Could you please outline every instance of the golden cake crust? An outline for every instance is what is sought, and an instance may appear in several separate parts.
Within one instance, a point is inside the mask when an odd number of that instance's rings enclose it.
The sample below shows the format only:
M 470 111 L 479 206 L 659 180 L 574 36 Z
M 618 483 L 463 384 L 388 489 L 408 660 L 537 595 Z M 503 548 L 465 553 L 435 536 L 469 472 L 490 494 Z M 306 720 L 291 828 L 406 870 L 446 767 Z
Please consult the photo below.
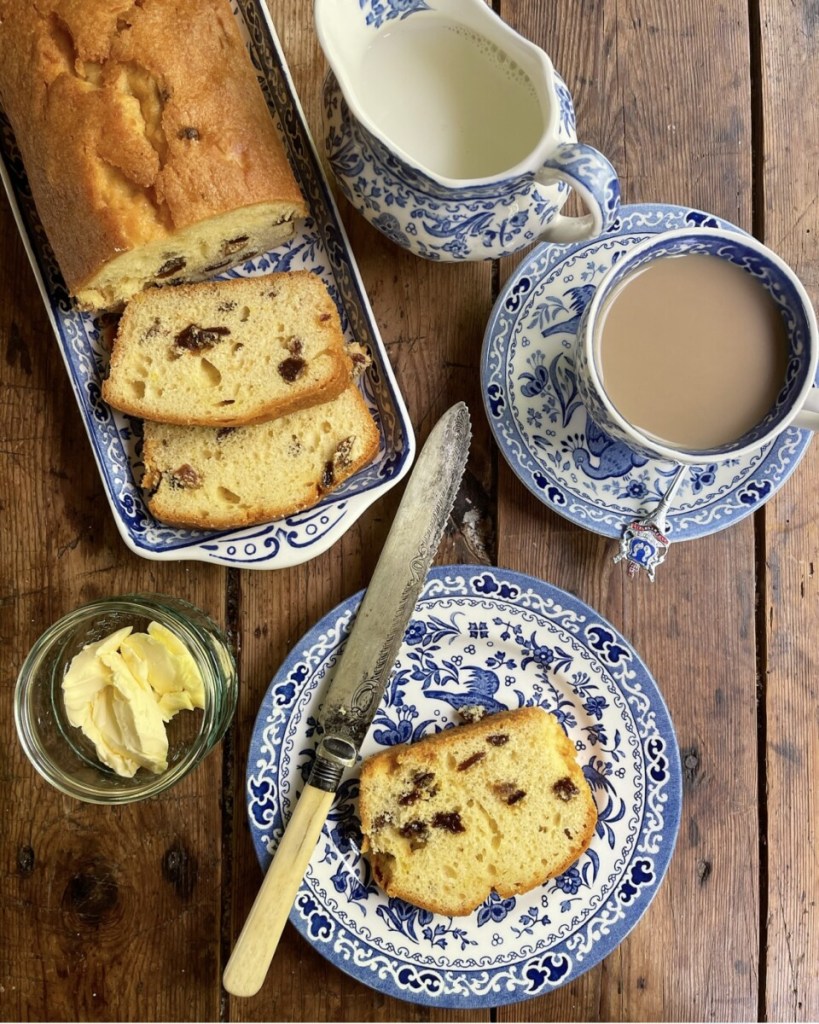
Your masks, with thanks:
M 193 260 L 195 245 L 187 236 L 181 253 L 173 243 L 181 232 L 228 213 L 233 219 L 218 225 L 223 242 L 248 234 L 241 214 L 264 206 L 264 213 L 286 224 L 307 212 L 226 0 L 37 0 L 23 5 L 16 0 L 0 0 L 0 99 L 14 129 L 40 216 L 69 288 L 85 305 L 99 305 L 94 293 L 101 268 L 121 254 L 155 242 L 147 266 L 126 264 L 123 273 L 156 281 L 166 251 L 168 267 L 188 255 L 181 279 L 206 271 Z M 128 299 L 130 283 L 115 301 Z M 240 246 L 229 256 L 241 257 Z

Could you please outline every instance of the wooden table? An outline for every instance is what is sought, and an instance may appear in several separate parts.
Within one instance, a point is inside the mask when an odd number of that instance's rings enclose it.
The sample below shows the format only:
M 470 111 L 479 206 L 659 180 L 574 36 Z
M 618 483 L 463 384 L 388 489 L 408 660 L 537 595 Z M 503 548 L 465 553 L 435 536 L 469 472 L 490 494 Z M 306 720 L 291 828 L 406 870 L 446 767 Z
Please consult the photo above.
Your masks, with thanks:
M 268 573 L 142 560 L 126 551 L 116 532 L 57 349 L 8 207 L 0 201 L 0 501 L 2 705 L 0 743 L 0 1013 L 4 1020 L 418 1020 L 463 1018 L 461 1011 L 433 1012 L 381 996 L 334 969 L 289 926 L 266 985 L 251 1001 L 228 999 L 220 986 L 220 971 L 261 880 L 245 820 L 242 786 L 250 728 L 270 678 L 300 635 L 338 602 L 367 583 L 403 488 L 378 501 L 331 551 L 298 568 Z M 636 647 L 660 684 L 675 723 L 684 767 L 684 802 L 679 840 L 665 883 L 644 918 L 617 951 L 574 983 L 529 1003 L 469 1016 L 502 1020 L 814 1020 L 819 1018 L 819 847 L 817 843 L 819 556 L 819 450 L 814 444 L 796 472 L 766 506 L 725 532 L 675 547 L 653 586 L 612 564 L 612 544 L 547 511 L 516 479 L 491 440 L 480 394 L 479 358 L 484 325 L 500 286 L 517 262 L 434 266 L 401 252 L 342 203 L 345 223 L 419 440 L 450 403 L 465 399 L 474 417 L 475 435 L 463 496 L 438 562 L 484 562 L 527 572 L 571 591 L 608 617 Z M 625 202 L 668 200 L 710 210 L 753 232 L 795 267 L 815 300 L 819 298 L 819 14 L 812 0 L 678 0 L 495 0 L 496 11 L 550 54 L 574 94 L 581 137 L 608 153 L 620 172 Z M 18 746 L 11 713 L 14 678 L 28 648 L 47 625 L 80 602 L 138 589 L 189 597 L 226 626 L 239 654 L 240 705 L 227 740 L 181 786 L 155 802 L 108 811 L 61 798 L 36 776 Z M 321 139 L 320 85 L 325 72 L 307 0 L 278 0 L 273 13 L 313 133 Z

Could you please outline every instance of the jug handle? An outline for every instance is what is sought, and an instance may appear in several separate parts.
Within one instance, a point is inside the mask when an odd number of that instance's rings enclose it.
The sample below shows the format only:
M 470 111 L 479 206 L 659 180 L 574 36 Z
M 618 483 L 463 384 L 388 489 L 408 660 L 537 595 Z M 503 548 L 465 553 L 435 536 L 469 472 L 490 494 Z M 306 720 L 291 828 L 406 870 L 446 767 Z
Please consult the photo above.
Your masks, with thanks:
M 585 216 L 565 216 L 558 213 L 549 222 L 540 238 L 542 242 L 568 243 L 596 237 L 611 228 L 618 214 L 620 201 L 620 187 L 616 171 L 607 158 L 594 148 L 584 143 L 562 143 L 551 153 L 535 176 L 536 183 L 550 186 L 562 180 L 578 192 L 588 212 Z

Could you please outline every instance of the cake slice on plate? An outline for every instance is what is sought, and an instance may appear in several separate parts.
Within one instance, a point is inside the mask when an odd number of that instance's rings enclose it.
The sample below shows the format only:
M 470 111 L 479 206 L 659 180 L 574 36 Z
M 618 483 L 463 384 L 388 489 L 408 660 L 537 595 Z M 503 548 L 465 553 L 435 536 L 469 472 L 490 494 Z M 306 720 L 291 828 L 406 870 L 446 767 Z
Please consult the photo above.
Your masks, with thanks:
M 375 879 L 387 894 L 437 913 L 453 916 L 470 914 L 494 891 L 504 898 L 522 893 L 567 870 L 589 846 L 598 817 L 591 790 L 576 759 L 575 748 L 556 719 L 538 706 L 491 714 L 479 721 L 445 730 L 411 745 L 397 745 L 367 759 L 361 771 L 359 807 L 364 840 L 362 850 L 370 861 Z
M 358 354 L 346 347 L 336 306 L 321 279 L 307 270 L 154 289 L 135 296 L 127 306 L 114 341 L 108 376 L 101 389 L 104 400 L 120 411 L 149 420 L 185 425 L 234 426 L 265 421 L 334 399 L 349 386 Z

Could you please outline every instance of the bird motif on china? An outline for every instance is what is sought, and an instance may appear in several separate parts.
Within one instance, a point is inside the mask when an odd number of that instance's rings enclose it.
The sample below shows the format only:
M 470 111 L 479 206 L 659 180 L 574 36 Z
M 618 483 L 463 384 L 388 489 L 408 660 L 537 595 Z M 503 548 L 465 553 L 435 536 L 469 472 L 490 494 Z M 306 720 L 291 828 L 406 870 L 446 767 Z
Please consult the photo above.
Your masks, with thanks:
M 444 700 L 453 708 L 460 709 L 466 706 L 478 705 L 485 709 L 487 713 L 494 713 L 505 709 L 505 705 L 501 704 L 495 697 L 500 685 L 500 680 L 496 673 L 489 669 L 477 667 L 467 667 L 464 671 L 459 673 L 457 678 L 446 679 L 446 688 L 442 690 L 432 689 L 425 689 L 425 697 Z
M 576 334 L 585 309 L 594 294 L 595 286 L 591 285 L 583 285 L 566 290 L 569 297 L 570 295 L 569 307 L 573 315 L 567 320 L 553 323 L 541 329 L 542 337 L 548 337 L 553 334 L 560 333 Z
M 623 476 L 633 468 L 641 467 L 647 463 L 648 459 L 634 451 L 625 443 L 612 439 L 609 435 L 602 431 L 587 413 L 585 433 L 586 447 L 582 443 L 582 434 L 575 440 L 572 455 L 575 466 L 582 469 L 587 476 L 594 479 L 600 479 Z

